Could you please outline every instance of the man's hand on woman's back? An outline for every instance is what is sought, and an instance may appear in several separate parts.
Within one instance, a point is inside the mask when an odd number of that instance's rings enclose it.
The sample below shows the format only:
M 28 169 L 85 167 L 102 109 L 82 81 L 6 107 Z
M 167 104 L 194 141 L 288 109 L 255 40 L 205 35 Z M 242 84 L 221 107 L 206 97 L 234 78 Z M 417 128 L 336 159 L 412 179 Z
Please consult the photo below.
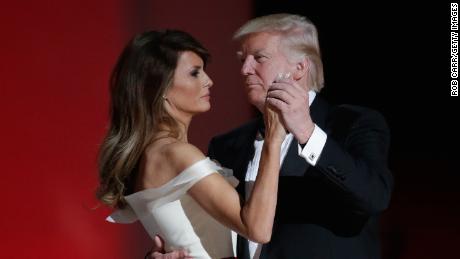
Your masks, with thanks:
M 192 259 L 192 257 L 189 257 L 186 251 L 182 250 L 176 250 L 169 253 L 166 253 L 164 247 L 164 242 L 160 236 L 156 235 L 154 239 L 154 241 L 152 249 L 146 254 L 145 259 Z

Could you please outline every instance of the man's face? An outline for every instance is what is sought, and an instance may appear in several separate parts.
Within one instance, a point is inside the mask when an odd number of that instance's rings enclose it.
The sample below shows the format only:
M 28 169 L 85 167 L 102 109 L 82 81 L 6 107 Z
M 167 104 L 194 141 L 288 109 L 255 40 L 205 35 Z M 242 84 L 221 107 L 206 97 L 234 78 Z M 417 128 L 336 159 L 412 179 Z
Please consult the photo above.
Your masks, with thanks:
M 245 78 L 245 86 L 249 102 L 261 111 L 263 111 L 267 91 L 270 86 L 277 78 L 280 73 L 285 74 L 289 72 L 292 72 L 295 65 L 289 63 L 281 49 L 280 42 L 280 36 L 264 32 L 247 35 L 240 41 L 240 50 L 237 52 L 238 56 L 242 62 L 241 73 Z

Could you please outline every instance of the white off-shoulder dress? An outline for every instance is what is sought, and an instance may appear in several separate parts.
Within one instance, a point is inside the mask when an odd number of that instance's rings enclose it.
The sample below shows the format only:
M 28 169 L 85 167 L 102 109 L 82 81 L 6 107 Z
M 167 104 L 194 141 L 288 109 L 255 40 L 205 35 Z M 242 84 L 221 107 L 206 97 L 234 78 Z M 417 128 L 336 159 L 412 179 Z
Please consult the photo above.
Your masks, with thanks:
M 165 248 L 167 252 L 184 248 L 192 258 L 222 258 L 235 256 L 232 244 L 232 231 L 218 222 L 203 210 L 187 192 L 198 181 L 213 173 L 220 173 L 235 187 L 239 182 L 232 174 L 231 170 L 221 167 L 207 157 L 195 163 L 183 171 L 179 175 L 160 187 L 147 189 L 125 196 L 128 205 L 123 210 L 117 210 L 107 218 L 108 221 L 118 223 L 132 223 L 139 220 L 153 240 L 155 235 L 159 235 L 165 240 Z

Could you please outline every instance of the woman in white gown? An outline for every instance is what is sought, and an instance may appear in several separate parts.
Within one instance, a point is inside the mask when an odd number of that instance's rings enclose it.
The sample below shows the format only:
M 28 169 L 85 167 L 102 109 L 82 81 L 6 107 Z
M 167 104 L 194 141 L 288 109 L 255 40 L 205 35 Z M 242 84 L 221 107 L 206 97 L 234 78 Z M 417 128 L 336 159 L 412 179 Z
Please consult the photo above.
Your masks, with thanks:
M 138 35 L 125 47 L 113 71 L 110 84 L 111 98 L 111 120 L 107 135 L 101 147 L 99 160 L 100 184 L 97 195 L 102 202 L 116 209 L 107 220 L 119 223 L 129 223 L 139 220 L 152 238 L 157 234 L 164 238 L 166 252 L 184 248 L 192 258 L 221 258 L 233 256 L 231 241 L 230 228 L 251 240 L 264 244 L 270 240 L 276 205 L 278 183 L 280 147 L 286 133 L 275 112 L 267 106 L 265 113 L 266 135 L 258 174 L 250 199 L 243 205 L 235 188 L 237 182 L 226 170 L 208 158 L 196 147 L 188 143 L 187 134 L 193 116 L 208 111 L 210 107 L 210 89 L 213 83 L 204 70 L 208 56 L 207 50 L 191 36 L 184 32 L 172 30 L 146 32 Z

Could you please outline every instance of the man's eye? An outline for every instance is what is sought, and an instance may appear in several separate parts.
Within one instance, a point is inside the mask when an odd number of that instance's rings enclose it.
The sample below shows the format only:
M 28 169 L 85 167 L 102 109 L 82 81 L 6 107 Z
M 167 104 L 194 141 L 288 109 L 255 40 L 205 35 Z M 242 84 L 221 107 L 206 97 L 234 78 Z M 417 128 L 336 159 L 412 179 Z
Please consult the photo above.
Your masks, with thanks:
M 261 55 L 258 55 L 254 57 L 256 61 L 260 62 L 264 60 L 266 57 Z

